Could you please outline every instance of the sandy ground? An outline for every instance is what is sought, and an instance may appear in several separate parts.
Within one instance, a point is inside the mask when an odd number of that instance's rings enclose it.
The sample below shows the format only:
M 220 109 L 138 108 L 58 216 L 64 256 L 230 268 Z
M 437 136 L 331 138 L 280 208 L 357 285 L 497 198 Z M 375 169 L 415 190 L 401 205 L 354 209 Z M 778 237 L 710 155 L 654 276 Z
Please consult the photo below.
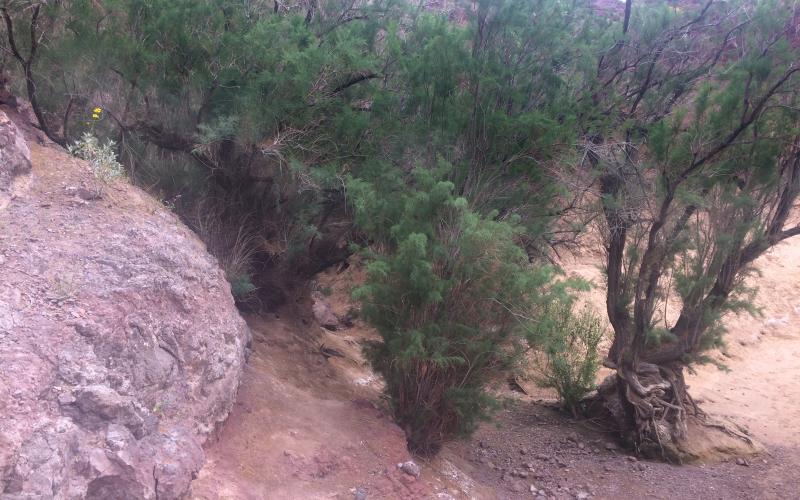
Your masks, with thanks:
M 433 461 L 417 460 L 423 468 L 421 479 L 413 480 L 396 469 L 396 463 L 410 458 L 405 450 L 401 430 L 392 423 L 379 396 L 380 382 L 369 370 L 359 352 L 360 342 L 375 335 L 362 325 L 330 333 L 316 326 L 301 304 L 279 317 L 270 314 L 248 318 L 255 335 L 254 349 L 236 409 L 219 434 L 219 440 L 206 450 L 209 462 L 194 485 L 195 499 L 354 498 L 361 491 L 369 498 L 542 498 L 785 499 L 800 496 L 800 315 L 800 240 L 780 245 L 757 263 L 762 274 L 757 280 L 763 317 L 727 317 L 729 347 L 714 356 L 729 367 L 728 373 L 708 364 L 689 377 L 691 390 L 709 414 L 725 417 L 746 428 L 767 450 L 742 465 L 731 461 L 716 464 L 680 466 L 637 460 L 614 447 L 612 437 L 589 422 L 574 422 L 555 409 L 549 392 L 540 390 L 531 396 L 501 390 L 507 405 L 490 424 L 483 425 L 472 439 L 451 444 Z M 357 276 L 332 272 L 320 277 L 320 285 L 329 291 L 332 308 L 341 316 L 349 306 L 346 297 Z M 576 261 L 567 269 L 602 284 L 597 266 Z M 585 299 L 595 307 L 602 305 L 602 290 L 593 290 Z M 334 349 L 343 356 L 323 356 L 320 346 Z
M 746 426 L 766 445 L 800 447 L 800 237 L 783 243 L 757 263 L 762 275 L 756 279 L 759 289 L 757 302 L 763 308 L 763 317 L 756 318 L 746 315 L 728 318 L 726 324 L 729 330 L 727 349 L 718 358 L 730 368 L 729 372 L 719 370 L 712 366 L 703 366 L 688 380 L 694 395 L 703 400 L 703 408 L 715 414 L 727 416 Z

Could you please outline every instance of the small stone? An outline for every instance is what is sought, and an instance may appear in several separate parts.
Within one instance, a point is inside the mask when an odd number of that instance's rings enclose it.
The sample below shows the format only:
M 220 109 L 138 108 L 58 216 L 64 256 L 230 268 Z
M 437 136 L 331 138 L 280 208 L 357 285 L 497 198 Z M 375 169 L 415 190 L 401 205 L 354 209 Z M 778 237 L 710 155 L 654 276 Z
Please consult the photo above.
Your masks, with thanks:
M 575 498 L 578 500 L 587 500 L 590 496 L 591 495 L 587 492 L 583 491 L 579 491 L 575 494 Z
M 76 402 L 76 399 L 71 392 L 64 392 L 60 394 L 59 393 L 58 400 L 59 404 L 62 405 L 68 405 L 72 404 Z
M 521 481 L 517 480 L 512 483 L 511 487 L 512 491 L 519 493 L 522 493 L 526 491 L 526 484 Z
M 102 197 L 102 192 L 98 190 L 82 188 L 78 188 L 76 193 L 78 197 L 86 201 L 91 201 L 103 198 Z
M 578 443 L 577 447 L 582 450 L 585 449 L 585 444 L 583 443 Z
M 640 462 L 636 464 L 636 466 L 639 471 L 645 471 L 647 468 L 645 464 Z
M 736 459 L 736 464 L 742 466 L 750 466 L 750 463 L 745 459 L 740 457 Z
M 615 443 L 611 442 L 607 442 L 605 445 L 605 449 L 611 451 L 613 451 L 617 449 L 617 445 Z
M 416 478 L 420 476 L 421 472 L 420 466 L 413 461 L 407 461 L 399 465 L 400 469 L 407 474 L 412 476 Z

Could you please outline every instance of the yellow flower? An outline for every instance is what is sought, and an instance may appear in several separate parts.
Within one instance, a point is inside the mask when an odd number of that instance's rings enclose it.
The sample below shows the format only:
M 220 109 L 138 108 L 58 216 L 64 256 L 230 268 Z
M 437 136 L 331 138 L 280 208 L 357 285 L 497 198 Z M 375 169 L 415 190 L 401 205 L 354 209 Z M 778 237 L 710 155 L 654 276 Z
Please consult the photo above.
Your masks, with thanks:
M 93 110 L 93 114 L 99 114 L 103 111 L 102 108 L 98 107 L 95 107 Z
M 93 119 L 98 120 L 100 118 L 99 114 L 95 113 L 93 113 L 92 117 Z

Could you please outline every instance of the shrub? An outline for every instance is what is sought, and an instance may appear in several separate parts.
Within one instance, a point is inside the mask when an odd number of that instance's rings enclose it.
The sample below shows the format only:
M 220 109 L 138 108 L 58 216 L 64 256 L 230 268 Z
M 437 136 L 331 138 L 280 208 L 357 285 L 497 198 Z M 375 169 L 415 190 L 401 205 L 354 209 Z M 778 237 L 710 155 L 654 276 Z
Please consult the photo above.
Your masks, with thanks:
M 248 273 L 234 273 L 226 272 L 226 278 L 229 282 L 231 287 L 231 293 L 238 302 L 246 299 L 258 288 L 252 283 L 252 276 Z
M 604 329 L 599 316 L 588 308 L 575 313 L 571 303 L 567 301 L 558 301 L 548 306 L 539 324 L 540 341 L 544 348 L 544 362 L 539 379 L 540 385 L 555 389 L 559 395 L 564 409 L 570 411 L 574 417 L 578 415 L 581 400 L 590 392 L 595 389 L 596 374 L 600 363 L 598 352 L 598 346 L 604 335 Z
M 482 216 L 469 209 L 465 200 L 453 194 L 453 184 L 443 179 L 450 166 L 441 162 L 435 169 L 417 168 L 408 184 L 393 170 L 378 182 L 350 181 L 348 193 L 356 208 L 356 219 L 361 229 L 372 236 L 381 253 L 370 253 L 367 282 L 353 293 L 362 302 L 364 319 L 378 329 L 383 341 L 373 346 L 368 354 L 374 366 L 385 378 L 394 416 L 406 433 L 410 450 L 422 454 L 434 454 L 448 437 L 471 432 L 481 419 L 487 417 L 495 404 L 485 389 L 491 378 L 514 361 L 527 328 L 527 314 L 552 293 L 550 268 L 530 266 L 527 255 L 514 241 L 521 231 L 514 221 L 498 222 L 495 213 Z
M 114 141 L 108 140 L 102 145 L 98 138 L 91 133 L 87 132 L 78 140 L 73 144 L 67 147 L 69 153 L 77 157 L 88 161 L 95 176 L 104 181 L 108 181 L 125 177 L 125 169 L 122 164 L 118 161 L 117 156 L 114 150 L 115 145 Z

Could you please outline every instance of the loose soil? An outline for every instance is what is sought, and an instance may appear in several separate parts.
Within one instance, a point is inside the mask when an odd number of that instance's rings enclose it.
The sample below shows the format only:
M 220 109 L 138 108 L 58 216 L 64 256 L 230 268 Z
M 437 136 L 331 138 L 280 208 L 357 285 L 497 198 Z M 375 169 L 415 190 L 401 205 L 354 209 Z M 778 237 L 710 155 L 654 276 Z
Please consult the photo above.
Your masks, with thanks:
M 758 262 L 761 275 L 755 279 L 760 288 L 758 302 L 763 308 L 763 317 L 728 317 L 728 347 L 714 356 L 729 367 L 728 373 L 709 364 L 688 377 L 692 393 L 710 415 L 728 419 L 746 430 L 766 447 L 764 452 L 743 460 L 681 466 L 636 459 L 614 445 L 613 436 L 593 422 L 572 420 L 557 409 L 551 392 L 538 389 L 526 395 L 504 387 L 497 391 L 505 406 L 491 423 L 484 424 L 471 440 L 451 443 L 434 460 L 415 459 L 422 465 L 423 475 L 416 480 L 398 470 L 396 464 L 411 458 L 405 449 L 402 431 L 392 423 L 380 394 L 380 382 L 369 369 L 360 353 L 360 345 L 375 335 L 362 324 L 330 333 L 315 324 L 302 297 L 291 307 L 279 313 L 248 317 L 256 339 L 237 405 L 215 443 L 206 448 L 208 463 L 194 485 L 194 499 L 278 499 L 355 498 L 358 492 L 371 499 L 446 498 L 506 499 L 539 498 L 787 499 L 800 496 L 800 334 L 800 242 L 782 244 Z M 357 264 L 342 275 L 332 271 L 320 277 L 319 288 L 330 291 L 329 303 L 338 315 L 346 313 L 349 288 L 360 279 Z M 600 282 L 597 267 L 584 261 L 567 265 L 568 270 Z M 602 307 L 602 292 L 596 289 L 585 298 L 592 307 Z

